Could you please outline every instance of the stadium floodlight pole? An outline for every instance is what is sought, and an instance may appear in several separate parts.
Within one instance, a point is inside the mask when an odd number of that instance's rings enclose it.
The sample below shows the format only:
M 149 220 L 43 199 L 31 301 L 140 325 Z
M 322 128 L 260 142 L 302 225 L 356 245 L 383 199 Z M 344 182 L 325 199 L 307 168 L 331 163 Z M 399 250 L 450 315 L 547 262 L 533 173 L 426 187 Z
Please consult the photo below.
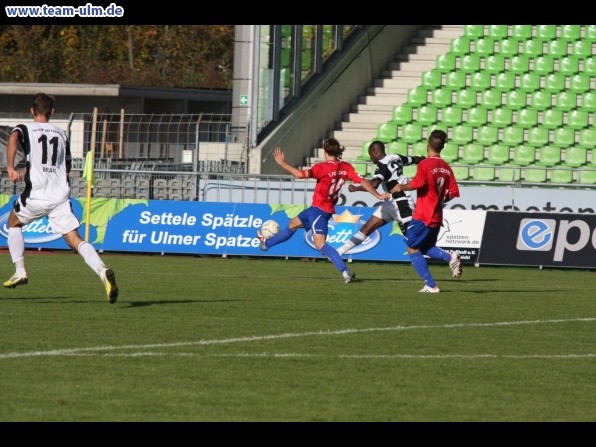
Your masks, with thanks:
M 85 219 L 86 223 L 85 230 L 85 241 L 89 243 L 90 217 L 91 201 L 93 182 L 94 184 L 94 174 L 93 169 L 96 140 L 97 115 L 98 111 L 97 106 L 93 108 L 93 117 L 91 133 L 91 141 L 90 148 L 87 154 L 85 161 L 84 176 L 87 181 L 87 192 L 85 208 Z

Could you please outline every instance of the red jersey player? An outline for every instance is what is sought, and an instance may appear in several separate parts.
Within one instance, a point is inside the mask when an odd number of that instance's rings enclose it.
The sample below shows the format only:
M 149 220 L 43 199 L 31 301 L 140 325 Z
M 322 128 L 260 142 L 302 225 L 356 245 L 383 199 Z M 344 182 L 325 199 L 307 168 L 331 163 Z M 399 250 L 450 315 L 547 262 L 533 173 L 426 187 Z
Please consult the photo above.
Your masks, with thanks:
M 443 222 L 443 207 L 445 203 L 454 198 L 459 197 L 459 188 L 452 170 L 448 163 L 439 157 L 448 135 L 442 130 L 434 130 L 428 138 L 427 159 L 419 162 L 416 174 L 410 183 L 404 185 L 398 184 L 390 191 L 396 192 L 417 190 L 417 196 L 415 208 L 412 219 L 407 229 L 404 239 L 406 243 L 408 254 L 417 273 L 425 281 L 425 285 L 419 292 L 432 293 L 439 293 L 440 290 L 430 272 L 424 255 L 448 262 L 453 276 L 459 278 L 463 270 L 460 257 L 457 253 L 450 253 L 436 246 L 438 235 Z
M 333 214 L 342 189 L 347 180 L 360 184 L 362 188 L 369 192 L 379 200 L 387 200 L 392 196 L 388 193 L 379 193 L 369 182 L 356 172 L 351 164 L 341 160 L 341 155 L 345 149 L 334 139 L 329 139 L 324 142 L 325 161 L 317 163 L 309 169 L 301 170 L 285 162 L 283 150 L 278 146 L 274 149 L 273 155 L 277 164 L 288 173 L 299 179 L 317 178 L 311 206 L 292 219 L 287 227 L 269 239 L 266 239 L 257 231 L 262 250 L 266 250 L 292 237 L 299 228 L 312 231 L 314 244 L 317 250 L 327 258 L 342 273 L 345 283 L 350 283 L 356 275 L 349 270 L 336 249 L 327 243 L 328 223 Z

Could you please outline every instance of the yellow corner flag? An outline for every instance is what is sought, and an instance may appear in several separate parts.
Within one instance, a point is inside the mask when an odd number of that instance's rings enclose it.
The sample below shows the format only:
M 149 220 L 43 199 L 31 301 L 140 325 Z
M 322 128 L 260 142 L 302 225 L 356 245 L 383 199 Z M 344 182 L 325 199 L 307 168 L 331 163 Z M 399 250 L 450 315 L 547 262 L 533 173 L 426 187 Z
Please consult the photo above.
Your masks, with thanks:
M 94 150 L 89 150 L 86 155 L 84 168 L 83 173 L 83 177 L 87 184 L 87 199 L 85 205 L 85 219 L 86 223 L 85 230 L 85 241 L 89 242 L 90 214 L 92 190 L 94 183 L 94 173 L 93 169 L 94 161 Z
M 94 185 L 94 174 L 93 170 L 94 160 L 94 151 L 89 150 L 86 155 L 84 168 L 83 173 L 83 177 L 87 184 Z

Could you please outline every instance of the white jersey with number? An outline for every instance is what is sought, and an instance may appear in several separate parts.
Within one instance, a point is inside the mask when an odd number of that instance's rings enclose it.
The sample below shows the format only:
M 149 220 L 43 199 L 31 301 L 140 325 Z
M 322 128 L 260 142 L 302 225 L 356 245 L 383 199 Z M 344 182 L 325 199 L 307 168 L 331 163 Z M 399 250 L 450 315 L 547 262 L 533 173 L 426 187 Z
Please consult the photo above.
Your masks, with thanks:
M 30 123 L 17 125 L 13 130 L 19 132 L 19 142 L 24 152 L 26 159 L 25 189 L 21 196 L 21 202 L 26 206 L 27 200 L 34 201 L 41 206 L 48 208 L 66 201 L 70 199 L 70 190 L 66 162 L 70 163 L 71 157 L 69 143 L 64 131 L 55 125 L 48 123 Z

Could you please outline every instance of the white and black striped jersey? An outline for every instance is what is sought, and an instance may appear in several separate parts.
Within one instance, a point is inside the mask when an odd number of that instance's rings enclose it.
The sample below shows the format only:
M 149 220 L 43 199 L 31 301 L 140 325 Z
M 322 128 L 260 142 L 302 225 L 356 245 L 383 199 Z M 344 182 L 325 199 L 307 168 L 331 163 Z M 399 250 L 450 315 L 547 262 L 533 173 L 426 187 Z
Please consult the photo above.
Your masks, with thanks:
M 377 166 L 373 177 L 378 179 L 390 190 L 397 184 L 404 184 L 408 183 L 410 179 L 404 175 L 403 170 L 404 166 L 413 164 L 417 164 L 427 157 L 415 156 L 406 156 L 398 154 L 389 154 L 377 161 L 376 166 Z M 393 198 L 397 197 L 394 193 Z
M 410 180 L 403 172 L 404 166 L 418 163 L 427 157 L 421 156 L 406 156 L 398 154 L 389 154 L 376 162 L 376 169 L 373 178 L 381 180 L 381 184 L 388 192 L 397 184 L 407 184 Z M 398 207 L 401 216 L 404 218 L 411 216 L 414 208 L 414 202 L 409 190 L 405 192 L 393 193 L 392 196 Z
M 64 131 L 53 124 L 35 122 L 26 124 L 19 124 L 12 130 L 19 133 L 19 143 L 25 155 L 26 166 L 25 181 L 25 189 L 21 195 L 21 202 L 26 206 L 27 199 L 35 200 L 45 206 L 62 203 L 70 198 L 70 189 L 68 177 L 68 171 L 70 171 L 71 157 L 68 139 Z

